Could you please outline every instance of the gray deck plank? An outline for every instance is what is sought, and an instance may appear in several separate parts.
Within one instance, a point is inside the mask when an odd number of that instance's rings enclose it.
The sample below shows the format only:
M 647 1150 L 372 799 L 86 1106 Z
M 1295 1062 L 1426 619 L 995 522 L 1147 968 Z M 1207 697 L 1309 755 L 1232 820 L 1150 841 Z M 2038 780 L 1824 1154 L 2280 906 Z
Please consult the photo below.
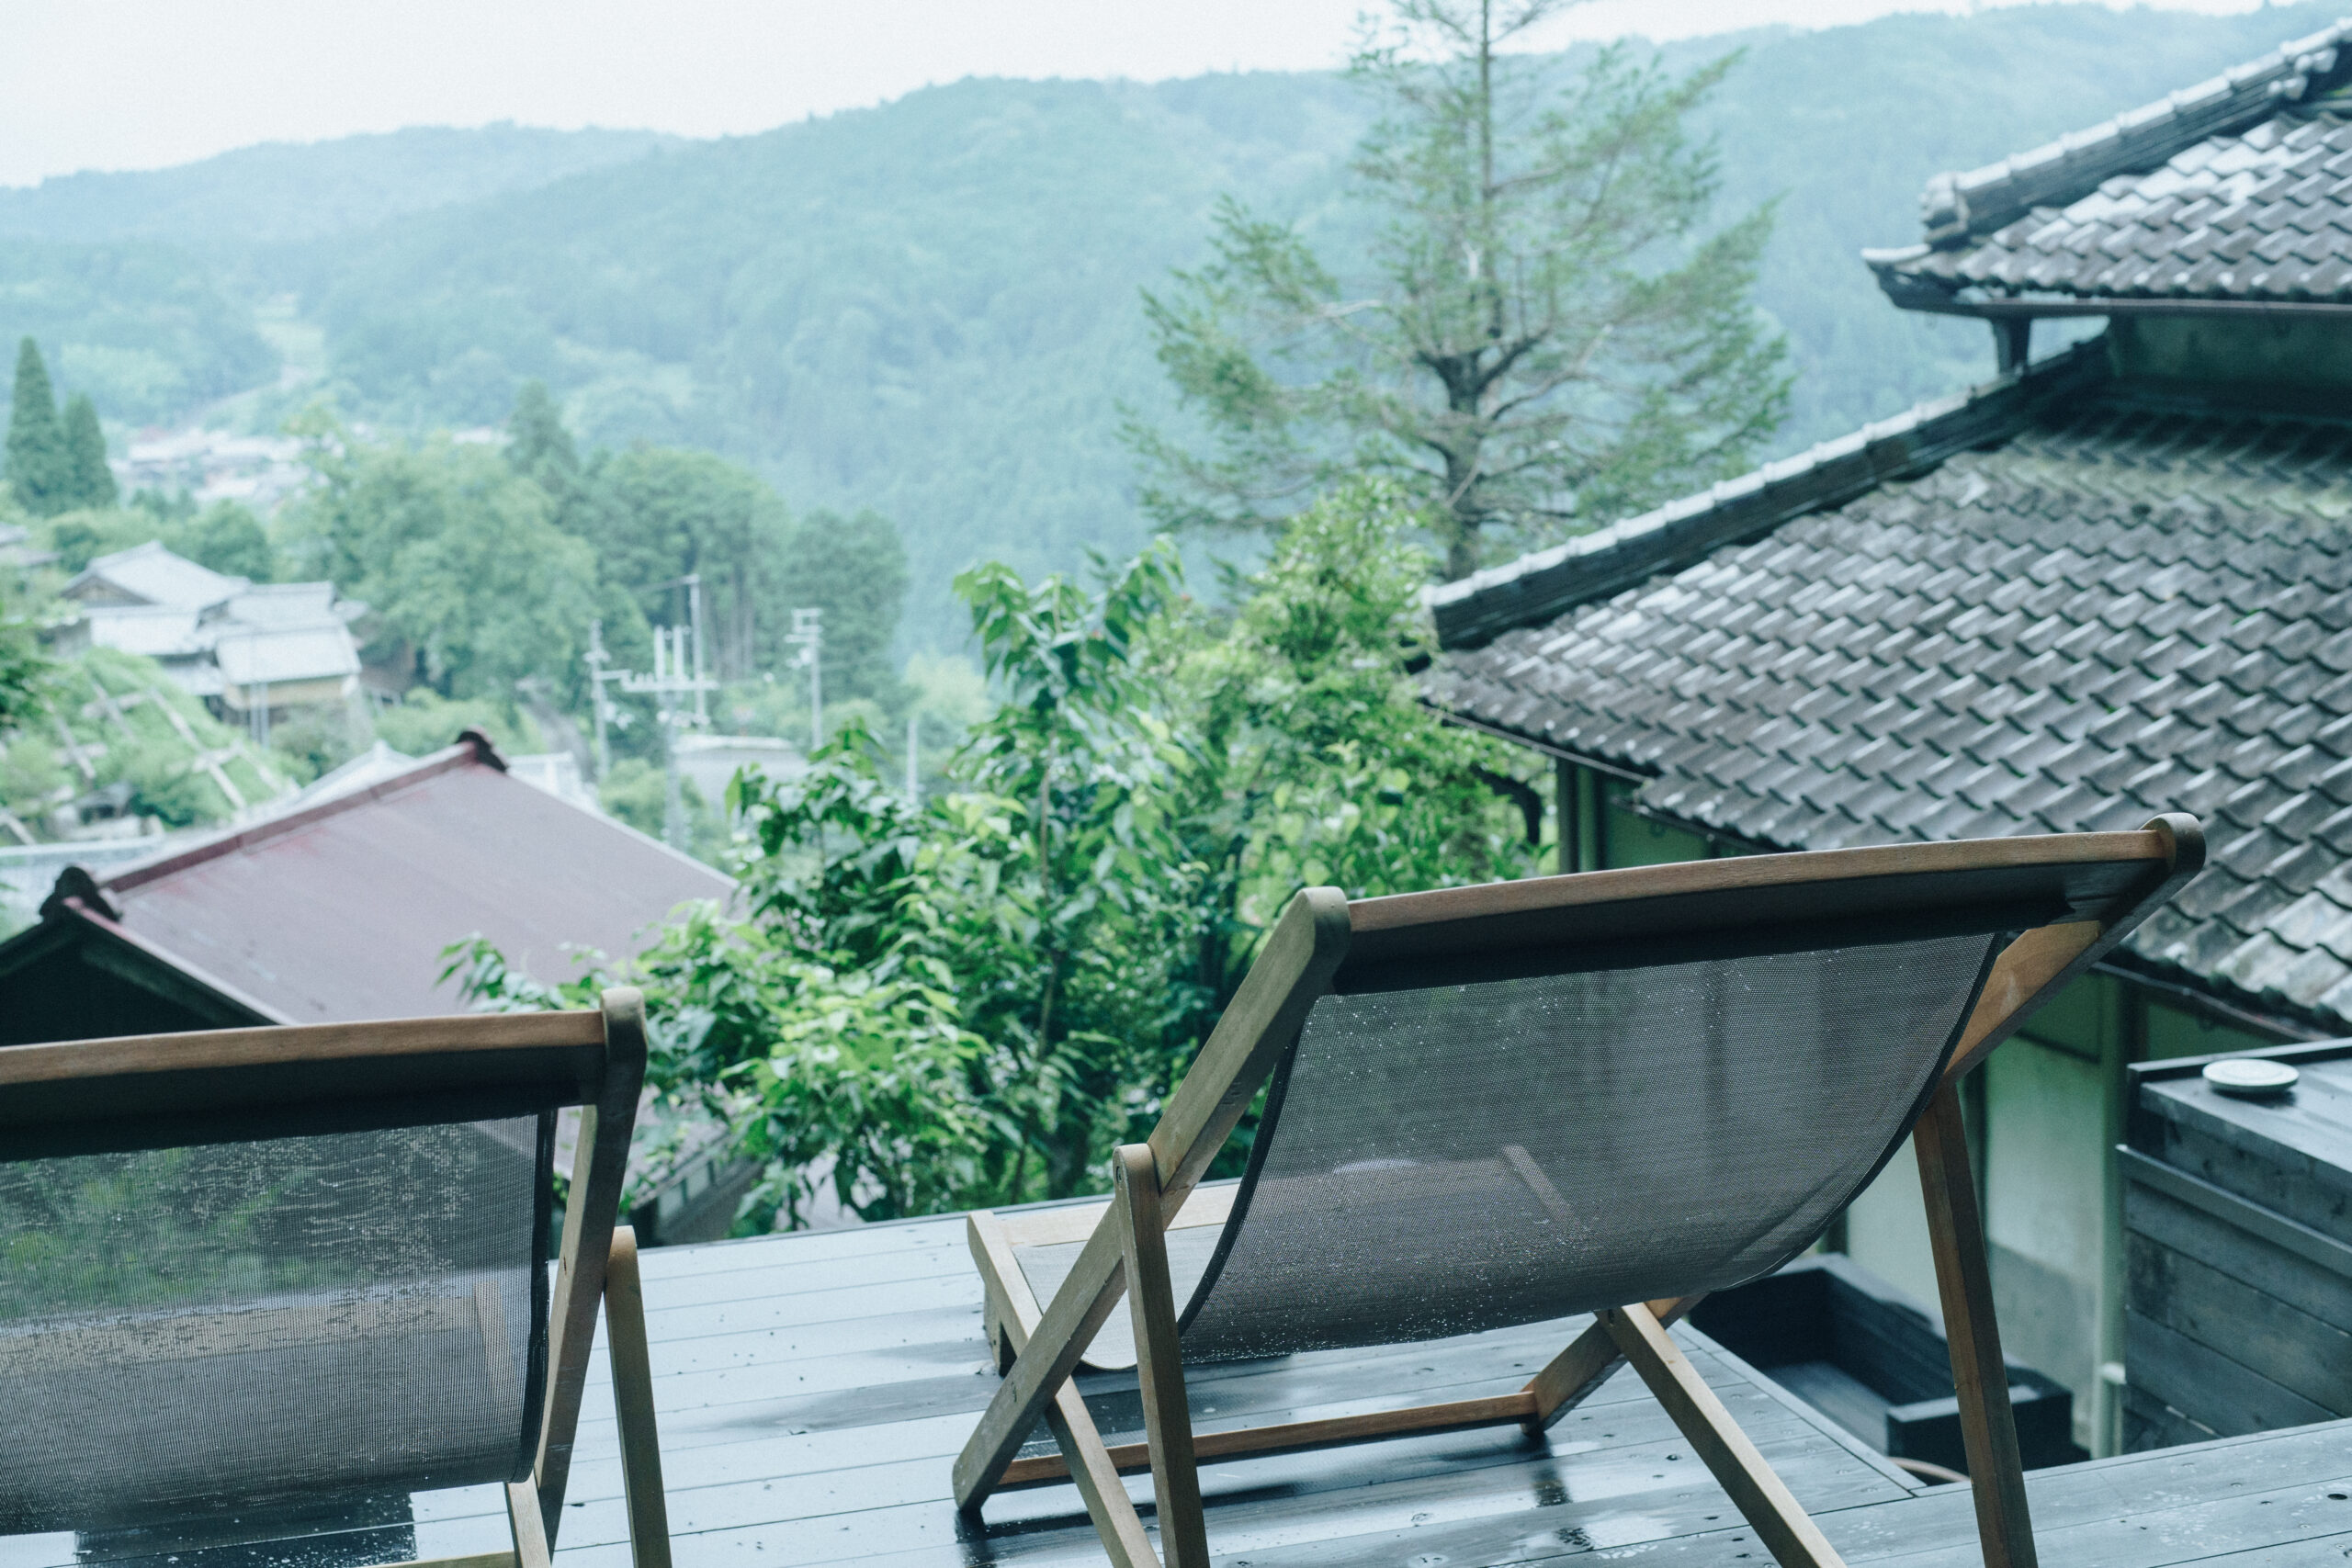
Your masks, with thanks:
M 948 1465 L 993 1390 L 959 1218 L 647 1252 L 644 1271 L 675 1557 L 680 1567 L 1057 1568 L 1102 1560 L 1072 1488 L 1061 1484 L 998 1495 L 976 1527 L 948 1501 Z M 1538 1445 L 1510 1429 L 1464 1432 L 1204 1466 L 1212 1547 L 1224 1568 L 1333 1568 L 1354 1563 L 1531 1564 L 1582 1557 L 1675 1568 L 1758 1568 L 1768 1558 L 1639 1381 L 1623 1371 Z M 2028 1481 L 2045 1561 L 2097 1568 L 2341 1563 L 2352 1543 L 2352 1423 L 2331 1424 L 2036 1472 Z M 1681 1329 L 1692 1359 L 1851 1563 L 1946 1568 L 1979 1562 L 1965 1488 L 1923 1488 L 1708 1340 Z M 1514 1389 L 1578 1326 L 1566 1322 L 1459 1340 L 1192 1369 L 1193 1408 L 1204 1427 L 1337 1415 Z M 505 1531 L 494 1487 L 419 1495 L 413 1529 L 317 1526 L 302 1536 L 145 1553 L 130 1540 L 77 1560 L 72 1535 L 0 1539 L 0 1568 L 347 1568 L 396 1557 L 500 1550 Z M 557 1553 L 564 1568 L 628 1568 L 606 1364 L 597 1348 Z M 1137 1416 L 1131 1375 L 1102 1374 L 1080 1383 L 1106 1432 L 1132 1429 Z M 1148 1521 L 1149 1477 L 1128 1482 Z

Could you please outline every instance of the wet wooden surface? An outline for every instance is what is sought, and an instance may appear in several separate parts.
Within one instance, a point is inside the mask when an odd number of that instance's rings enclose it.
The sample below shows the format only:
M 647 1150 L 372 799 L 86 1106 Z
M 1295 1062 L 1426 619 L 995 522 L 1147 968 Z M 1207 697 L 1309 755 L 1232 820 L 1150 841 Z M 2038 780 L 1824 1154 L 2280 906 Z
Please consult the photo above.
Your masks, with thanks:
M 997 1496 L 976 1529 L 947 1500 L 950 1463 L 990 1393 L 977 1287 L 957 1218 L 645 1253 L 643 1269 L 675 1557 L 680 1568 L 790 1568 L 831 1562 L 910 1568 L 1101 1563 L 1102 1557 L 1072 1488 L 1059 1485 Z M 1660 1409 L 1623 1371 L 1537 1445 L 1509 1430 L 1463 1433 L 1203 1467 L 1212 1551 L 1228 1568 L 1463 1568 L 1580 1558 L 1683 1568 L 1758 1568 L 1767 1557 Z M 2352 1556 L 2352 1423 L 2331 1424 L 2036 1472 L 2028 1483 L 2043 1562 L 2066 1568 L 2342 1564 Z M 1965 1489 L 1919 1485 L 1686 1326 L 1676 1337 L 1848 1562 L 1955 1568 L 1979 1562 Z M 56 1568 L 100 1561 L 133 1568 L 334 1568 L 503 1549 L 506 1531 L 493 1488 L 418 1495 L 401 1524 L 399 1500 L 220 1524 L 198 1536 L 148 1532 L 78 1541 L 71 1534 L 0 1539 L 0 1568 Z M 1407 1348 L 1197 1370 L 1188 1381 L 1201 1427 L 1297 1419 L 1514 1390 L 1580 1325 L 1568 1323 Z M 617 1450 L 600 1341 L 556 1556 L 572 1568 L 625 1568 L 628 1561 Z M 1138 1426 L 1132 1375 L 1085 1382 L 1106 1435 Z

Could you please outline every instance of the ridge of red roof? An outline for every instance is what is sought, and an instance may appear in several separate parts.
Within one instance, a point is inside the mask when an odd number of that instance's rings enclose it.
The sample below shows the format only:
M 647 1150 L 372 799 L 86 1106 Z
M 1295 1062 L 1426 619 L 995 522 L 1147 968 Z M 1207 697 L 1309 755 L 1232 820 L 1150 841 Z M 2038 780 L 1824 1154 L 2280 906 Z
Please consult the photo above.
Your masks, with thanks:
M 97 881 L 100 888 L 110 892 L 140 886 L 192 866 L 250 848 L 362 806 L 371 804 L 462 765 L 482 765 L 504 773 L 507 766 L 486 737 L 469 728 L 452 745 L 389 777 L 317 805 L 261 821 L 123 868 Z

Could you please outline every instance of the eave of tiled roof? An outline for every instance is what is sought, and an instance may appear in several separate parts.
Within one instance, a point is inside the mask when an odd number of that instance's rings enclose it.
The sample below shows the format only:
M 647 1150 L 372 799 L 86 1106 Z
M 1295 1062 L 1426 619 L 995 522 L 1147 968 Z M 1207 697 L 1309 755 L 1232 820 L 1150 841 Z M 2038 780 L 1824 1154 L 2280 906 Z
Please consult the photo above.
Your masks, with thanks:
M 2095 341 L 1951 397 L 1923 403 L 1901 414 L 1635 517 L 1430 591 L 1429 598 L 1442 649 L 1476 647 L 1514 627 L 1535 624 L 1702 558 L 1716 548 L 1761 536 L 1796 516 L 1842 504 L 1890 480 L 1917 477 L 1960 451 L 1998 441 L 2019 428 L 2041 402 L 2081 391 L 2107 377 L 2106 348 Z
M 2042 207 L 2062 206 L 2087 194 L 2113 175 L 2153 169 L 2201 140 L 2249 128 L 2352 69 L 2340 49 L 2352 35 L 2350 17 L 2201 83 L 2102 123 L 1976 170 L 1937 175 L 1922 195 L 1923 238 L 1931 245 L 1948 246 L 1989 234 Z
M 2352 266 L 2344 255 L 2343 231 L 2352 221 L 2352 130 L 2344 126 L 2342 91 L 2352 80 L 2352 19 L 2346 19 L 2201 84 L 2056 141 L 1971 172 L 1936 175 L 1921 197 L 1924 243 L 1862 253 L 1891 300 L 1905 309 L 1988 315 L 2068 314 L 2115 301 L 2126 310 L 2201 303 L 2308 310 L 2352 308 Z
M 2128 383 L 2038 402 L 2007 440 L 1712 551 L 1695 562 L 1441 657 L 1426 679 L 1430 702 L 1479 726 L 1643 777 L 1639 807 L 1758 845 L 1789 849 L 2134 827 L 2161 810 L 2189 810 L 2203 819 L 2211 849 L 2205 874 L 2132 938 L 2124 961 L 2251 1012 L 2335 1033 L 2352 1028 L 2352 421 L 2154 403 Z
M 2237 134 L 2207 139 L 2145 174 L 2114 177 L 2064 209 L 2041 209 L 1964 247 L 1864 253 L 1886 294 L 1904 308 L 1984 314 L 2179 309 L 2352 313 L 2352 121 L 2335 108 L 2323 115 L 2278 115 Z

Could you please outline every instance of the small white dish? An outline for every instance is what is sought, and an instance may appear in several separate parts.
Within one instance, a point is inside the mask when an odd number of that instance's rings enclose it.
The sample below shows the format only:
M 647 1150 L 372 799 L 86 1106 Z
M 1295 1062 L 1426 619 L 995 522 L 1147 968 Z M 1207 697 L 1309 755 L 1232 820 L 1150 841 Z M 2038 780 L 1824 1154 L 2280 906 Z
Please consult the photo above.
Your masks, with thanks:
M 2202 1077 L 2219 1093 L 2242 1098 L 2267 1098 L 2281 1095 L 2292 1089 L 2300 1076 L 2296 1067 L 2278 1061 L 2259 1058 L 2232 1058 L 2210 1063 L 2202 1068 Z

